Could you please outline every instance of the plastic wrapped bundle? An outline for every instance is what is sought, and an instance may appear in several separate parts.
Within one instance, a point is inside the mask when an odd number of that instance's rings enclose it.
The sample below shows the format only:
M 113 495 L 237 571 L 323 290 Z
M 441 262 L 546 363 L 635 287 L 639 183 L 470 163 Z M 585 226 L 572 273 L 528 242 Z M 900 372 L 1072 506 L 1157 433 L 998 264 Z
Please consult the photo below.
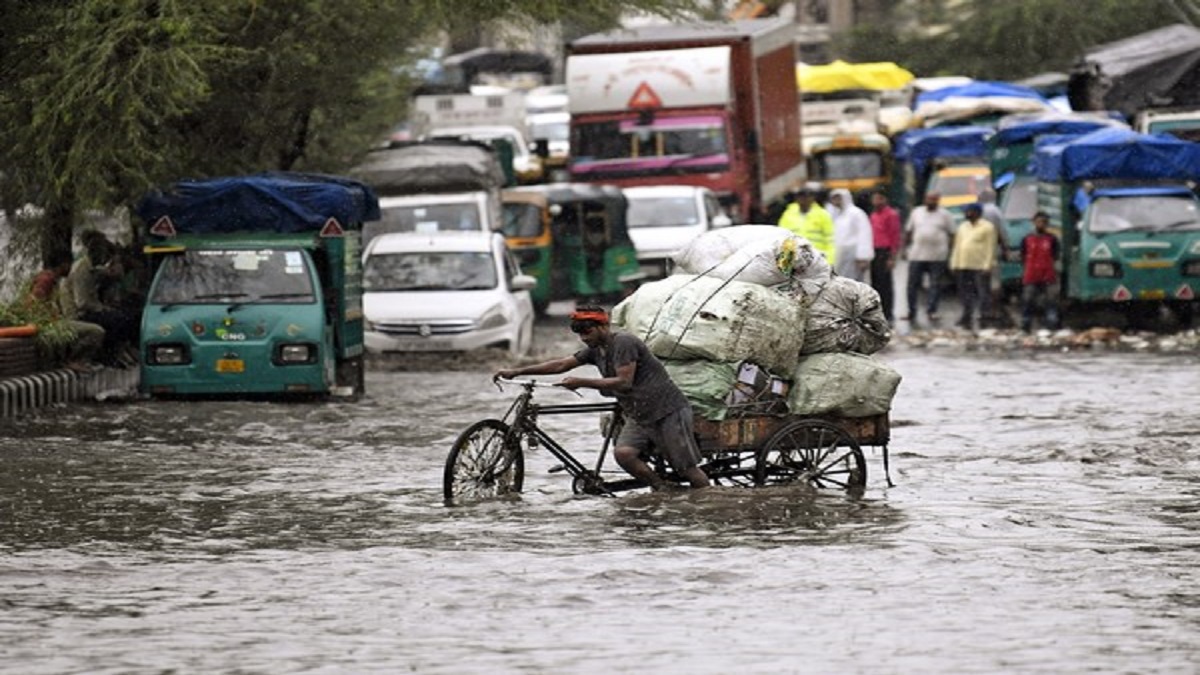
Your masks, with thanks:
M 812 354 L 802 359 L 794 372 L 793 383 L 788 398 L 788 408 L 792 414 L 803 415 L 827 414 L 848 417 L 861 417 L 882 414 L 889 411 L 901 379 L 900 374 L 889 366 L 866 355 L 850 353 Z
M 642 338 L 658 358 L 682 360 L 749 361 L 760 364 L 774 372 L 790 372 L 797 362 L 804 339 L 805 316 L 803 307 L 787 296 L 756 284 L 689 275 L 673 275 L 666 279 L 642 286 L 613 310 L 613 320 L 616 325 Z
M 829 266 L 823 255 L 805 239 L 777 226 L 763 225 L 742 225 L 709 231 L 699 236 L 676 255 L 675 261 L 682 272 L 769 286 L 773 286 L 795 280 L 828 277 Z
M 835 275 L 812 300 L 807 312 L 808 317 L 802 354 L 837 352 L 854 352 L 862 354 L 873 354 L 887 345 L 892 335 L 891 329 L 883 313 L 880 299 L 877 291 L 867 284 Z
M 681 361 L 665 360 L 664 365 L 669 375 L 691 404 L 694 412 L 708 420 L 717 421 L 741 416 L 764 415 L 782 415 L 787 413 L 787 398 L 790 382 L 770 374 L 766 369 L 749 362 Z

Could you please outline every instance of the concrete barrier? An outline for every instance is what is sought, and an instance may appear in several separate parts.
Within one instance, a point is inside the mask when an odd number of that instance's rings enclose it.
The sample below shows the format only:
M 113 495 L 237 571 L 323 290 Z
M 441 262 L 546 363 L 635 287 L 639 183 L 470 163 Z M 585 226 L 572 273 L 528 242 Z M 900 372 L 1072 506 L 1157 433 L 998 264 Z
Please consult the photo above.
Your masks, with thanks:
M 77 401 L 103 399 L 119 396 L 136 396 L 140 373 L 137 368 L 124 369 L 102 368 L 88 373 L 79 373 L 66 369 L 42 372 L 24 376 L 0 379 L 0 419 L 13 419 L 27 411 L 52 405 Z

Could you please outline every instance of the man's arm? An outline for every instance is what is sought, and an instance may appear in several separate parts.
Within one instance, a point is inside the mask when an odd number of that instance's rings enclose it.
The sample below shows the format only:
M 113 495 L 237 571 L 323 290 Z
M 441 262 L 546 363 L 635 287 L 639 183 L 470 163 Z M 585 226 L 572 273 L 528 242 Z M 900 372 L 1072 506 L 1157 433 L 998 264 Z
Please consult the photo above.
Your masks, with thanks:
M 496 372 L 493 376 L 493 380 L 500 379 L 509 379 L 526 375 L 547 375 L 563 373 L 582 365 L 572 354 L 571 356 L 555 359 L 532 365 L 510 369 L 503 369 Z
M 616 392 L 631 391 L 637 366 L 636 361 L 632 361 L 615 367 L 616 375 L 613 377 L 591 378 L 566 377 L 557 385 L 573 390 L 583 387 Z

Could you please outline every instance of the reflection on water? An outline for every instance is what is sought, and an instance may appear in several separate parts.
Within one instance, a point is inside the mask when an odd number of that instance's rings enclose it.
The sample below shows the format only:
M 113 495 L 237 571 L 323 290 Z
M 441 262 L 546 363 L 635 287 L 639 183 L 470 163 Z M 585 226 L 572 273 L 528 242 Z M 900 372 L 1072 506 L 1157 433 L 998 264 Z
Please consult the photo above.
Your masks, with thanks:
M 879 450 L 866 449 L 871 474 L 866 493 L 856 498 L 798 487 L 624 494 L 617 498 L 578 497 L 545 449 L 527 456 L 526 494 L 510 499 L 450 509 L 441 503 L 442 462 L 456 435 L 475 419 L 502 415 L 511 396 L 489 385 L 490 365 L 441 371 L 371 372 L 368 399 L 358 404 L 134 402 L 44 410 L 8 428 L 0 443 L 0 671 L 7 672 L 642 672 L 646 670 L 713 672 L 1193 672 L 1200 624 L 1197 561 L 1200 539 L 1196 358 L 1125 355 L 952 356 L 902 350 L 880 355 L 905 376 L 893 413 L 892 472 L 896 487 L 885 486 Z M 590 464 L 599 426 L 589 419 L 563 416 L 543 420 L 553 435 Z

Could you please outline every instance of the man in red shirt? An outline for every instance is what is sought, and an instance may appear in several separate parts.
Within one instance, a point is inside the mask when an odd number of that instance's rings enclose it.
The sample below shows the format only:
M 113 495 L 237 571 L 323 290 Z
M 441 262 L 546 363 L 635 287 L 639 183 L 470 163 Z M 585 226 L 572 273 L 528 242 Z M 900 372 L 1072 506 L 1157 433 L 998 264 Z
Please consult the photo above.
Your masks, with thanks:
M 1049 217 L 1046 213 L 1038 211 L 1032 219 L 1035 230 L 1023 239 L 1021 245 L 1021 259 L 1023 264 L 1022 313 L 1021 329 L 1025 332 L 1031 332 L 1035 311 L 1040 305 L 1044 310 L 1043 328 L 1056 329 L 1059 323 L 1058 304 L 1056 294 L 1057 275 L 1055 267 L 1060 251 L 1059 239 L 1048 231 Z
M 882 192 L 877 192 L 872 195 L 873 209 L 870 218 L 873 236 L 874 254 L 870 269 L 870 284 L 879 293 L 883 312 L 890 325 L 894 319 L 893 313 L 894 297 L 893 274 L 895 263 L 901 246 L 901 220 L 898 213 L 889 205 L 886 195 Z

